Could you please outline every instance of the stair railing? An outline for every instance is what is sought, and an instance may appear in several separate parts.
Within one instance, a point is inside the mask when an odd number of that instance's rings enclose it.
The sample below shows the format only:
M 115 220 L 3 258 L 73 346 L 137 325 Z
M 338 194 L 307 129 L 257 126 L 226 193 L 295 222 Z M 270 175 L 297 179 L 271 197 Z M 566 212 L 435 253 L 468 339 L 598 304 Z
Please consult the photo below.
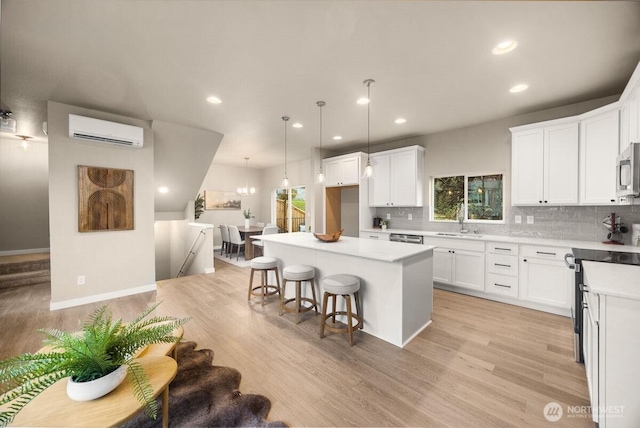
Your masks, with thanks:
M 195 254 L 194 250 L 201 236 L 206 236 L 204 228 L 198 234 L 194 240 L 189 251 L 186 256 L 180 269 L 176 277 L 177 278 L 182 277 L 187 269 L 196 253 Z

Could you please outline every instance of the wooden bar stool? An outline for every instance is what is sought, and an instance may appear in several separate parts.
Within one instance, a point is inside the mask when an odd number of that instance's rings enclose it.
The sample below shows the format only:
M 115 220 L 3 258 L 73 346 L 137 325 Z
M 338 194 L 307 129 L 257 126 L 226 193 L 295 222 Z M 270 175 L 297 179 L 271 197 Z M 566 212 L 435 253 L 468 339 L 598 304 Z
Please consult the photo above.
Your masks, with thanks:
M 306 312 L 315 308 L 316 313 L 318 313 L 318 305 L 316 297 L 314 280 L 315 274 L 315 267 L 304 265 L 293 265 L 283 268 L 283 278 L 280 309 L 280 316 L 285 312 L 296 313 L 296 324 L 299 324 L 299 316 L 301 312 Z M 287 281 L 294 281 L 296 284 L 296 298 L 285 299 L 285 289 Z M 311 282 L 312 298 L 301 297 L 301 282 Z M 290 302 L 295 302 L 295 306 L 287 306 Z M 309 302 L 310 306 L 304 306 L 302 302 Z
M 361 316 L 359 295 L 360 281 L 358 277 L 352 275 L 340 274 L 324 277 L 323 284 L 324 291 L 322 309 L 322 315 L 320 327 L 320 337 L 323 338 L 325 329 L 337 333 L 348 333 L 350 345 L 353 346 L 353 331 L 361 329 L 363 324 Z M 336 300 L 337 295 L 345 298 L 346 304 L 346 311 L 337 311 Z M 337 327 L 336 318 L 337 315 L 345 315 L 347 318 L 347 323 L 345 327 Z M 332 296 L 332 312 L 327 314 L 328 298 Z M 356 307 L 356 313 L 352 313 L 351 298 L 352 293 L 354 296 Z M 331 325 L 327 322 L 331 317 Z M 356 320 L 355 326 L 353 320 Z
M 269 296 L 281 292 L 278 268 L 278 259 L 271 257 L 266 257 L 262 256 L 251 259 L 251 268 L 249 289 L 248 296 L 248 300 L 250 300 L 252 295 L 261 296 L 261 303 L 263 307 L 265 296 Z M 253 285 L 254 271 L 259 271 L 261 274 L 261 285 L 254 287 Z M 269 285 L 267 276 L 269 271 L 274 271 L 277 283 L 276 285 Z

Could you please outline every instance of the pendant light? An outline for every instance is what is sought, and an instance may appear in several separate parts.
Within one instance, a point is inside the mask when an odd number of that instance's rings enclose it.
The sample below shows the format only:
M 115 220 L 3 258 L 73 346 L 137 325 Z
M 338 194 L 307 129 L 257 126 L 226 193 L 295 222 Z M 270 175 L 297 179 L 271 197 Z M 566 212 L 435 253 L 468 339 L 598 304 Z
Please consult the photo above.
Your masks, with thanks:
M 371 84 L 376 82 L 372 79 L 367 79 L 363 82 L 367 89 L 367 143 L 367 163 L 364 169 L 363 178 L 373 178 L 374 176 L 373 167 L 370 162 L 370 103 L 371 105 L 370 90 Z
M 323 183 L 325 178 L 323 171 L 322 164 L 322 108 L 327 104 L 323 101 L 319 101 L 315 104 L 320 108 L 320 167 L 319 171 L 317 175 L 317 179 L 318 183 Z
M 248 185 L 248 178 L 249 174 L 248 163 L 249 158 L 245 156 L 246 179 L 245 183 L 245 187 L 239 187 L 236 192 L 240 195 L 253 195 L 256 193 L 256 189 L 253 187 L 250 188 Z
M 19 144 L 20 149 L 21 149 L 24 151 L 30 150 L 31 148 L 31 146 L 27 140 L 33 137 L 22 135 L 15 135 L 23 141 Z
M 287 116 L 283 116 L 282 119 L 284 122 L 284 140 L 285 152 L 284 173 L 284 177 L 282 181 L 282 187 L 287 187 L 289 186 L 289 182 L 287 174 L 287 122 L 290 118 Z

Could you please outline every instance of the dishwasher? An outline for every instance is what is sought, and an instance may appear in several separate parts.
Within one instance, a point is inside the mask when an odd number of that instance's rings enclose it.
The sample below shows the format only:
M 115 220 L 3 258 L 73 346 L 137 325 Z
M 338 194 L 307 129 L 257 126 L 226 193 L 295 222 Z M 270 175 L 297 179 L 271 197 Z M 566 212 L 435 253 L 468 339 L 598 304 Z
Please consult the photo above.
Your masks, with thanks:
M 399 242 L 417 244 L 423 244 L 423 236 L 421 235 L 398 234 L 393 233 L 390 236 L 389 240 L 395 242 Z

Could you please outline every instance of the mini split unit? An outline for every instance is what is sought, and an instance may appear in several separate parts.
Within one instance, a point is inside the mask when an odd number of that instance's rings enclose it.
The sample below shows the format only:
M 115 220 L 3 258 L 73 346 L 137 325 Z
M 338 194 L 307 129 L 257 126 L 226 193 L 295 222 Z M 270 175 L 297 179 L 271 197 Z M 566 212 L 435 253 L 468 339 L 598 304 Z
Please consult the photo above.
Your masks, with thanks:
M 69 117 L 69 137 L 72 138 L 125 147 L 136 148 L 143 148 L 143 128 L 114 122 L 70 114 Z

